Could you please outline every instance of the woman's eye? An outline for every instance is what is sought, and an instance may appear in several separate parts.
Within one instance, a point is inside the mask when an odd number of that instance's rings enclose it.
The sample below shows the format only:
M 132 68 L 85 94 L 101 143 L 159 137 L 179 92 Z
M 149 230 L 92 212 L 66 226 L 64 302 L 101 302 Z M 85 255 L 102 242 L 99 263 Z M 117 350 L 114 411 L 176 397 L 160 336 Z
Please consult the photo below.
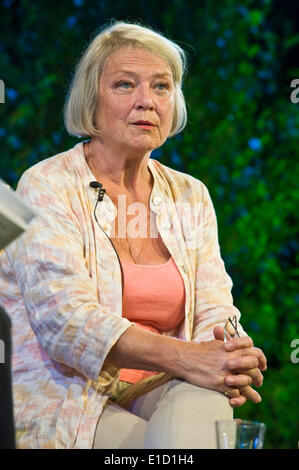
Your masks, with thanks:
M 168 84 L 166 83 L 159 83 L 155 86 L 157 86 L 158 90 L 162 91 L 168 89 Z
M 126 89 L 128 89 L 133 85 L 129 82 L 121 82 L 117 85 L 120 87 Z

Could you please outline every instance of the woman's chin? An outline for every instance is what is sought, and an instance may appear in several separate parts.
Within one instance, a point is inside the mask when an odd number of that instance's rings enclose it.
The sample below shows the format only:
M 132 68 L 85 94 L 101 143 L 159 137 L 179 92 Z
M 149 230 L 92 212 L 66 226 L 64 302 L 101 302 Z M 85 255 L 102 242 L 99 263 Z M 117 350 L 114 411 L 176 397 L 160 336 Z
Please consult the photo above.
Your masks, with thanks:
M 130 146 L 132 149 L 133 150 L 143 152 L 145 153 L 153 150 L 161 146 L 161 143 L 156 142 L 151 139 L 147 138 L 143 138 L 145 139 L 139 139 L 136 141 L 134 141 L 130 142 Z

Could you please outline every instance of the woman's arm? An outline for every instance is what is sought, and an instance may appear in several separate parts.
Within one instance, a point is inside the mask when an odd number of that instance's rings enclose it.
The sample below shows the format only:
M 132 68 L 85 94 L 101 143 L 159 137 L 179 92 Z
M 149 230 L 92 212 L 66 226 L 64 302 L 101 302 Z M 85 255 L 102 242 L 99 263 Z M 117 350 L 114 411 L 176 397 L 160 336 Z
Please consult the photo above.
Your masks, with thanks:
M 224 341 L 216 340 L 200 343 L 183 341 L 172 337 L 160 335 L 142 330 L 137 327 L 133 326 L 124 332 L 110 351 L 106 358 L 106 363 L 111 366 L 123 368 L 143 369 L 169 373 L 175 376 L 180 377 L 195 385 L 222 392 L 229 391 L 230 387 L 225 380 L 232 375 L 227 363 L 232 360 L 238 361 L 238 367 L 244 370 L 256 368 L 259 362 L 259 352 L 252 348 L 252 342 L 250 338 L 242 338 L 242 345 L 248 347 L 244 355 L 245 349 L 237 348 L 233 352 L 226 351 Z M 249 375 L 240 373 L 234 376 L 234 388 L 239 389 L 246 387 L 252 383 L 252 379 Z M 247 391 L 247 398 L 255 403 L 260 401 L 260 395 L 252 389 Z
M 133 326 L 124 332 L 109 352 L 105 362 L 109 365 L 120 368 L 126 368 L 146 370 L 170 373 L 177 376 L 180 372 L 177 367 L 177 357 L 181 348 L 183 347 L 183 341 L 177 338 L 168 336 L 161 335 Z
M 70 184 L 67 177 L 60 175 L 56 167 L 56 174 L 49 177 L 49 167 L 45 171 L 38 166 L 31 169 L 24 174 L 18 186 L 18 193 L 38 214 L 28 229 L 19 239 L 8 246 L 6 253 L 14 272 L 28 315 L 31 326 L 42 348 L 52 360 L 63 363 L 89 379 L 100 382 L 103 387 L 108 386 L 117 377 L 118 369 L 104 367 L 104 361 L 109 351 L 121 335 L 132 323 L 99 302 L 97 279 L 91 277 L 85 253 L 90 243 L 86 219 L 89 208 L 82 209 L 82 203 L 75 186 Z

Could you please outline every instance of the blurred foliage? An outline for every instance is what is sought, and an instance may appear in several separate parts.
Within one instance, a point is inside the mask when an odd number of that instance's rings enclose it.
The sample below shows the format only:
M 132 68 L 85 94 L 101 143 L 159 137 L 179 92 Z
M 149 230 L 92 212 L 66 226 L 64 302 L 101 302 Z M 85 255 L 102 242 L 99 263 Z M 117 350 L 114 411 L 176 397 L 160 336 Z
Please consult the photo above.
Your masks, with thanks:
M 234 284 L 233 290 L 234 302 L 242 314 L 242 324 L 257 346 L 262 348 L 268 359 L 268 367 L 261 393 L 264 399 L 260 405 L 247 404 L 235 411 L 237 417 L 264 421 L 267 426 L 265 448 L 295 448 L 299 439 L 298 393 L 299 365 L 291 362 L 291 340 L 299 338 L 298 291 L 298 210 L 299 204 L 298 175 L 299 106 L 290 102 L 290 81 L 299 77 L 299 64 L 290 63 L 290 57 L 298 56 L 299 37 L 295 21 L 282 10 L 282 4 L 273 0 L 173 1 L 162 3 L 158 0 L 116 2 L 91 0 L 55 1 L 3 0 L 1 4 L 0 78 L 6 83 L 6 103 L 0 106 L 0 134 L 2 153 L 0 165 L 0 176 L 14 187 L 23 171 L 40 160 L 72 147 L 78 141 L 67 134 L 63 126 L 62 110 L 72 73 L 82 51 L 99 28 L 111 20 L 137 21 L 156 29 L 177 42 L 188 52 L 189 70 L 185 79 L 184 91 L 188 105 L 189 123 L 185 130 L 151 155 L 167 165 L 195 176 L 207 185 L 216 209 L 222 256 Z

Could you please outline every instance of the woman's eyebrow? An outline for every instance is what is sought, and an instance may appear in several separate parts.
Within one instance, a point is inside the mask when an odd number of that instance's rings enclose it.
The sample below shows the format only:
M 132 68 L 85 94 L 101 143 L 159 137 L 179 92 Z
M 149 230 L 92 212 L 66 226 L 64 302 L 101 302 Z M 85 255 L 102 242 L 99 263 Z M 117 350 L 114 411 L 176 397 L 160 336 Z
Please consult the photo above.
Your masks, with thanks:
M 163 72 L 159 73 L 153 73 L 155 74 L 151 75 L 151 78 L 161 78 L 165 77 L 172 78 L 172 74 L 169 72 Z M 138 73 L 131 71 L 123 69 L 122 69 L 113 73 L 112 75 L 116 75 L 117 74 L 122 73 L 136 77 L 138 76 Z

